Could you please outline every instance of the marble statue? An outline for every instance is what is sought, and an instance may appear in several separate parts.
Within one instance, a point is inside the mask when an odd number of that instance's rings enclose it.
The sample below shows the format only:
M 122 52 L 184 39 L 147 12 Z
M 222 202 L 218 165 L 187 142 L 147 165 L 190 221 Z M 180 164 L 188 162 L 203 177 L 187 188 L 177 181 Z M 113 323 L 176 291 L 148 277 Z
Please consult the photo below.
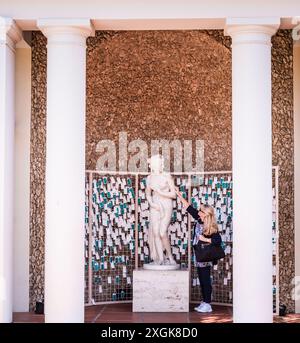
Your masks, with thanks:
M 170 174 L 163 171 L 164 161 L 162 155 L 153 155 L 148 161 L 150 166 L 151 172 L 147 177 L 146 182 L 146 197 L 148 201 L 150 209 L 150 221 L 148 239 L 150 254 L 150 258 L 154 261 L 144 265 L 144 269 L 178 269 L 179 267 L 172 255 L 168 234 L 168 229 L 171 219 L 173 208 L 173 201 L 176 197 L 174 182 Z

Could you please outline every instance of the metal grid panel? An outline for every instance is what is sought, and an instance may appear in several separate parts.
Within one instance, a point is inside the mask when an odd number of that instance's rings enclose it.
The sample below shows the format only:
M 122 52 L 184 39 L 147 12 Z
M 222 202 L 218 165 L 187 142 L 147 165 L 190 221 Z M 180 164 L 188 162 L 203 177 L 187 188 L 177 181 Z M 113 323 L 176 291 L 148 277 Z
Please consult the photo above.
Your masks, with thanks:
M 232 223 L 232 217 L 233 213 L 232 208 L 232 184 L 231 173 L 226 173 L 217 174 L 202 175 L 192 175 L 191 205 L 199 210 L 200 203 L 209 205 L 214 207 L 218 226 L 219 233 L 221 235 L 226 256 L 223 260 L 218 261 L 218 264 L 214 266 L 212 272 L 213 286 L 212 301 L 220 303 L 232 303 Z M 199 301 L 201 298 L 200 286 L 194 259 L 194 254 L 191 254 L 192 263 L 191 264 L 191 301 Z M 192 227 L 194 224 L 194 219 L 192 219 Z
M 85 274 L 86 278 L 85 297 L 86 304 L 117 301 L 132 301 L 132 282 L 133 268 L 142 267 L 144 263 L 149 261 L 149 250 L 147 242 L 149 223 L 149 209 L 145 194 L 145 176 L 138 174 L 133 175 L 112 173 L 108 175 L 96 172 L 88 172 L 86 182 L 86 206 L 85 229 L 86 237 Z M 196 175 L 174 175 L 174 181 L 186 198 L 198 209 L 200 202 L 214 206 L 218 225 L 226 255 L 213 269 L 213 303 L 232 304 L 232 236 L 233 232 L 232 223 L 232 187 L 231 172 L 213 172 Z M 169 227 L 169 238 L 171 243 L 173 256 L 183 269 L 187 267 L 191 270 L 191 302 L 198 302 L 201 297 L 200 287 L 191 249 L 191 239 L 193 224 L 193 220 L 181 206 L 178 199 L 173 201 L 174 209 L 171 223 Z M 278 167 L 273 167 L 273 222 L 272 231 L 273 253 L 273 283 L 274 311 L 278 312 L 279 299 L 278 284 L 278 268 L 279 264 L 278 243 Z
M 132 299 L 132 276 L 135 263 L 135 239 L 134 235 L 135 215 L 135 190 L 134 177 L 128 175 L 124 176 L 118 175 L 102 175 L 92 174 L 92 194 L 91 205 L 92 211 L 90 211 L 91 221 L 90 231 L 92 239 L 91 250 L 91 262 L 90 266 L 92 279 L 90 283 L 90 288 L 91 304 L 97 303 L 116 301 L 124 301 Z
M 84 266 L 85 274 L 85 288 L 84 295 L 85 303 L 89 303 L 89 237 L 90 239 L 89 232 L 89 208 L 90 210 L 89 203 L 89 193 L 90 195 L 89 188 L 89 175 L 86 175 L 85 180 L 85 259 L 85 268 Z
M 273 167 L 272 182 L 273 197 L 272 198 L 272 254 L 273 254 L 272 258 L 273 264 L 273 312 L 279 315 L 279 249 L 278 240 L 279 236 L 278 219 L 278 203 L 279 199 L 278 197 L 279 193 L 278 184 L 278 167 Z

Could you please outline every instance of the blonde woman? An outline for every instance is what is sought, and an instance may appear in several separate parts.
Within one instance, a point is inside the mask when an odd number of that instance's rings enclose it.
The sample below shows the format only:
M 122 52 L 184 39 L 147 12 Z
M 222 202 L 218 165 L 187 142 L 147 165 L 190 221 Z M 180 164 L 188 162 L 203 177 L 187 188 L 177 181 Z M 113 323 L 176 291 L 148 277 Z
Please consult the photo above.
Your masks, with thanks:
M 196 245 L 199 240 L 204 243 L 211 243 L 215 245 L 221 245 L 222 240 L 218 232 L 218 228 L 215 217 L 214 208 L 210 206 L 205 205 L 201 205 L 199 211 L 191 206 L 188 202 L 182 195 L 178 189 L 179 188 L 175 188 L 176 193 L 189 214 L 196 220 L 194 228 L 193 239 L 193 245 Z M 212 312 L 211 301 L 212 287 L 211 276 L 211 272 L 213 261 L 209 262 L 198 262 L 197 263 L 195 259 L 195 265 L 196 265 L 202 293 L 203 300 L 198 306 L 194 308 L 197 312 L 205 313 Z

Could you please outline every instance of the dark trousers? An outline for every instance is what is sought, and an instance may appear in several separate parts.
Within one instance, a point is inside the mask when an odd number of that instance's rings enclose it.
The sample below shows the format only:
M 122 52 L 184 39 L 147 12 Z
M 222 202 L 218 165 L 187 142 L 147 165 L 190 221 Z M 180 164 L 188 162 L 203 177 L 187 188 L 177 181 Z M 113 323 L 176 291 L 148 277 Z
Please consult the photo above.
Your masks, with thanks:
M 209 266 L 205 267 L 197 267 L 197 270 L 201 288 L 202 293 L 203 301 L 207 303 L 211 303 L 212 286 L 211 283 L 211 267 Z

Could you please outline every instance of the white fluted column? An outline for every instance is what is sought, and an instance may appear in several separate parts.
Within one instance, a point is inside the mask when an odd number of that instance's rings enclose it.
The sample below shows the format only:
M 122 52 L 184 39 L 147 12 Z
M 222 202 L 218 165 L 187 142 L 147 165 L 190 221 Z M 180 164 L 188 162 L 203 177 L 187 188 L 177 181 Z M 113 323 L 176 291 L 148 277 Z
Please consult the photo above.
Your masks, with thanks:
M 22 33 L 12 19 L 0 17 L 0 322 L 12 322 L 13 276 L 13 220 L 14 166 L 14 142 L 15 108 L 14 104 L 15 100 L 15 45 L 22 37 Z
M 44 19 L 38 21 L 38 26 L 48 39 L 47 50 L 47 105 L 46 162 L 45 249 L 45 322 L 84 322 L 84 215 L 85 199 L 84 195 L 85 185 L 85 110 L 86 88 L 86 39 L 92 32 L 90 20 L 84 19 L 54 20 Z
M 232 37 L 232 105 L 233 109 L 232 128 L 232 155 L 234 188 L 233 193 L 233 223 L 234 227 L 233 246 L 233 316 L 234 322 L 272 322 L 273 317 L 272 294 L 272 153 L 271 85 L 271 37 L 276 31 L 279 26 L 279 19 L 275 18 L 247 19 L 235 19 L 227 19 L 226 33 Z
M 16 55 L 15 101 L 15 111 L 16 115 L 15 130 L 15 141 L 14 194 L 14 239 L 13 244 L 14 248 L 13 261 L 14 259 L 13 272 L 13 312 L 29 312 L 29 271 L 30 231 L 30 137 L 31 115 L 31 47 L 23 40 L 17 44 Z

